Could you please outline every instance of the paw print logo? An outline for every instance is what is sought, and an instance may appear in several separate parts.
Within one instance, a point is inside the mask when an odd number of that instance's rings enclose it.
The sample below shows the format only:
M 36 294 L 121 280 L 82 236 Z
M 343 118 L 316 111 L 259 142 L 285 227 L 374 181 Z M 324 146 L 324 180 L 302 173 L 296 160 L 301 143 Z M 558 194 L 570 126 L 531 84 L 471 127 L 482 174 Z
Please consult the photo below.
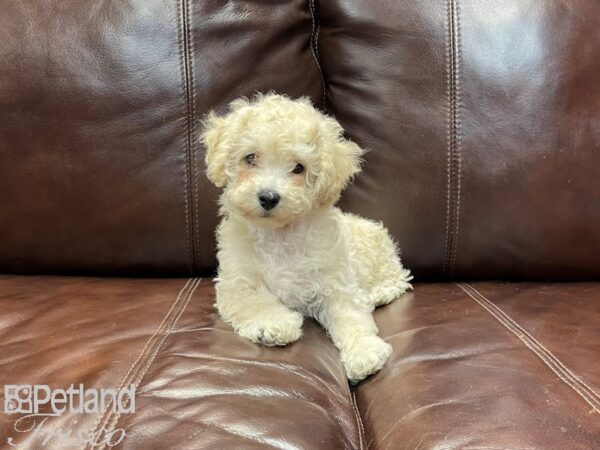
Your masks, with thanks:
M 32 413 L 32 387 L 28 385 L 5 385 L 4 390 L 4 410 L 6 414 L 25 413 Z

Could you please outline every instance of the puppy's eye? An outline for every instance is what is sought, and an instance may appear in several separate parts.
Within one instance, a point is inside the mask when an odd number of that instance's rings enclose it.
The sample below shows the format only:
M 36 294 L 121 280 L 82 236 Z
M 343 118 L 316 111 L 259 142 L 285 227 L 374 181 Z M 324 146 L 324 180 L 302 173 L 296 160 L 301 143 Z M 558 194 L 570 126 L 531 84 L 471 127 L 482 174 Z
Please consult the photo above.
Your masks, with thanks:
M 252 153 L 253 154 L 249 154 L 244 158 L 247 164 L 252 166 L 255 165 L 257 157 L 256 158 L 256 154 Z
M 299 174 L 303 172 L 304 170 L 304 166 L 298 162 L 292 171 L 295 174 Z

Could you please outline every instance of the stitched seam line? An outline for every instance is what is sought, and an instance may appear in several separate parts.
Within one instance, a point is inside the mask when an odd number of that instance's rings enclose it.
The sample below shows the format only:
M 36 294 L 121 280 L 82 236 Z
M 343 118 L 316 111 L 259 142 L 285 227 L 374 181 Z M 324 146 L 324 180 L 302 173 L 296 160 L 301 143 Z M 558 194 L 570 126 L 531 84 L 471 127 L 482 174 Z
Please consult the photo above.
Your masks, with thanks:
M 173 332 L 178 321 L 183 314 L 191 300 L 193 295 L 200 283 L 202 279 L 196 279 L 186 295 L 182 305 L 171 324 L 167 329 L 167 332 L 163 334 L 163 337 L 155 348 L 151 356 L 147 361 L 143 369 L 132 382 L 134 384 L 138 387 L 157 356 L 165 341 Z M 121 414 L 120 412 L 116 412 L 108 421 L 108 427 L 105 434 L 108 435 L 115 429 L 118 424 Z M 129 400 L 129 396 L 122 407 L 127 408 Z M 103 450 L 106 446 L 106 444 L 101 446 L 98 450 Z
M 171 306 L 154 332 L 146 342 L 142 350 L 117 387 L 117 391 L 123 388 L 128 382 L 131 378 L 132 373 L 136 370 L 147 353 L 151 352 L 151 343 L 156 340 L 167 324 L 169 318 L 182 297 L 183 293 L 185 293 L 193 279 L 189 278 L 180 290 Z M 109 398 L 109 401 L 104 410 L 95 423 L 91 435 L 96 435 L 100 427 L 104 427 L 107 422 L 110 408 L 112 408 L 112 403 Z M 83 448 L 84 450 L 89 447 L 87 442 Z
M 177 4 L 178 20 L 179 44 L 179 49 L 181 64 L 182 94 L 185 100 L 184 110 L 185 122 L 185 151 L 186 155 L 185 176 L 185 207 L 186 229 L 189 259 L 189 270 L 191 275 L 196 265 L 196 240 L 194 235 L 195 229 L 195 212 L 193 180 L 194 170 L 194 157 L 193 153 L 194 143 L 194 114 L 195 110 L 193 98 L 193 81 L 191 70 L 190 54 L 189 11 L 188 12 L 189 5 L 187 0 L 178 0 Z
M 552 362 L 552 364 L 558 366 L 578 383 L 582 385 L 584 389 L 588 391 L 587 394 L 593 397 L 596 402 L 600 404 L 600 396 L 588 385 L 576 375 L 555 356 L 526 330 L 511 318 L 492 302 L 484 296 L 472 286 L 465 283 L 464 285 L 476 296 L 495 310 L 501 315 L 503 319 L 509 322 L 515 329 L 519 338 L 522 336 L 527 339 L 544 354 L 543 356 Z
M 198 242 L 200 242 L 199 231 L 199 221 L 197 217 L 199 197 L 198 189 L 199 185 L 198 168 L 198 156 L 197 145 L 198 141 L 197 134 L 196 96 L 194 70 L 194 44 L 191 24 L 192 22 L 192 13 L 191 0 L 187 0 L 187 37 L 188 47 L 189 89 L 191 93 L 190 97 L 191 105 L 191 116 L 190 151 L 192 159 L 193 173 L 192 184 L 193 182 L 193 191 L 194 207 L 192 210 L 192 215 L 194 227 L 194 245 L 195 263 L 198 264 L 199 254 L 197 247 Z
M 454 131 L 455 147 L 454 158 L 456 187 L 455 200 L 455 225 L 450 264 L 450 276 L 453 276 L 456 262 L 458 247 L 460 216 L 461 190 L 462 185 L 461 154 L 462 141 L 461 138 L 461 117 L 460 113 L 462 108 L 461 97 L 461 83 L 460 79 L 461 63 L 461 56 L 462 52 L 461 45 L 462 39 L 460 21 L 460 5 L 459 0 L 455 0 L 455 42 L 456 51 L 454 52 L 455 82 L 455 122 Z
M 600 413 L 600 396 L 588 385 L 577 376 L 546 348 L 528 332 L 497 306 L 472 286 L 468 284 L 460 283 L 455 284 L 487 311 L 522 342 L 529 349 L 541 359 L 543 363 L 555 373 L 561 380 L 578 394 L 585 402 L 589 404 L 596 413 Z
M 445 246 L 443 269 L 443 275 L 452 279 L 456 260 L 460 213 L 461 181 L 461 166 L 460 101 L 460 84 L 459 80 L 460 66 L 460 18 L 458 0 L 447 0 L 446 4 L 447 12 L 447 47 L 446 45 L 448 96 L 448 120 L 447 143 L 448 147 L 447 162 L 447 199 Z
M 359 411 L 357 406 L 356 399 L 355 390 L 351 395 L 351 401 L 356 420 L 358 426 L 359 440 L 360 450 L 363 450 L 364 446 L 363 443 L 366 435 L 365 434 L 363 422 Z
M 451 197 L 451 136 L 450 132 L 451 116 L 451 102 L 453 86 L 453 73 L 451 69 L 451 59 L 452 37 L 451 23 L 450 0 L 446 0 L 446 26 L 447 30 L 446 49 L 447 94 L 447 128 L 446 132 L 447 148 L 447 160 L 446 175 L 447 179 L 446 204 L 445 246 L 444 250 L 442 274 L 445 276 L 447 272 L 449 249 Z
M 322 85 L 322 94 L 321 107 L 322 111 L 326 112 L 326 83 L 324 73 L 320 62 L 318 44 L 318 39 L 320 28 L 320 22 L 316 11 L 315 0 L 309 0 L 309 6 L 312 22 L 312 27 L 309 45 L 320 74 Z

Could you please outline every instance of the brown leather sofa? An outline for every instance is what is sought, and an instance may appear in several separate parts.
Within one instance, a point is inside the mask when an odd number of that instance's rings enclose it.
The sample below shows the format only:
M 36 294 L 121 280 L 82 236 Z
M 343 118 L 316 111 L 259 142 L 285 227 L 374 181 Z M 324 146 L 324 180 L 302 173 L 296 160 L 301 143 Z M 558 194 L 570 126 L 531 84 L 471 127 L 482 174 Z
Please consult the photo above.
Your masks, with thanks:
M 72 384 L 93 388 L 137 387 L 134 414 L 106 412 L 29 417 L 25 414 L 0 414 L 1 448 L 111 448 L 159 449 L 242 448 L 322 449 L 600 449 L 600 32 L 600 8 L 596 0 L 449 0 L 445 1 L 363 0 L 128 0 L 93 2 L 70 0 L 4 0 L 0 5 L 0 272 L 0 349 L 0 383 L 65 388 Z M 378 327 L 395 352 L 384 370 L 350 390 L 335 349 L 320 327 L 307 321 L 302 340 L 286 348 L 266 348 L 237 337 L 213 310 L 214 237 L 217 193 L 203 175 L 203 150 L 198 140 L 203 114 L 240 96 L 268 90 L 306 97 L 339 119 L 350 137 L 369 150 L 364 171 L 346 192 L 341 207 L 384 222 L 401 245 L 404 262 L 416 273 L 415 291 L 376 312 Z

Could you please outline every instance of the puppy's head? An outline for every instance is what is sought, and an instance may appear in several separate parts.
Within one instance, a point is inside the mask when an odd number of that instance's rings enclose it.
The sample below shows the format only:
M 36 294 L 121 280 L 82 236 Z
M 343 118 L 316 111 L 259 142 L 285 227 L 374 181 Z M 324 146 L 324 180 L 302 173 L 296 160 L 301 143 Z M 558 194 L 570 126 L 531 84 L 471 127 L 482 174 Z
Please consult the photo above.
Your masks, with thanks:
M 218 187 L 224 188 L 221 202 L 223 210 L 230 214 L 237 214 L 262 226 L 272 228 L 282 227 L 314 211 L 332 206 L 349 180 L 360 171 L 360 159 L 363 152 L 360 147 L 344 138 L 342 129 L 338 122 L 314 109 L 308 99 L 292 100 L 284 96 L 274 94 L 260 95 L 251 100 L 244 99 L 233 101 L 226 116 L 219 117 L 212 113 L 207 116 L 202 139 L 206 149 L 207 177 Z

